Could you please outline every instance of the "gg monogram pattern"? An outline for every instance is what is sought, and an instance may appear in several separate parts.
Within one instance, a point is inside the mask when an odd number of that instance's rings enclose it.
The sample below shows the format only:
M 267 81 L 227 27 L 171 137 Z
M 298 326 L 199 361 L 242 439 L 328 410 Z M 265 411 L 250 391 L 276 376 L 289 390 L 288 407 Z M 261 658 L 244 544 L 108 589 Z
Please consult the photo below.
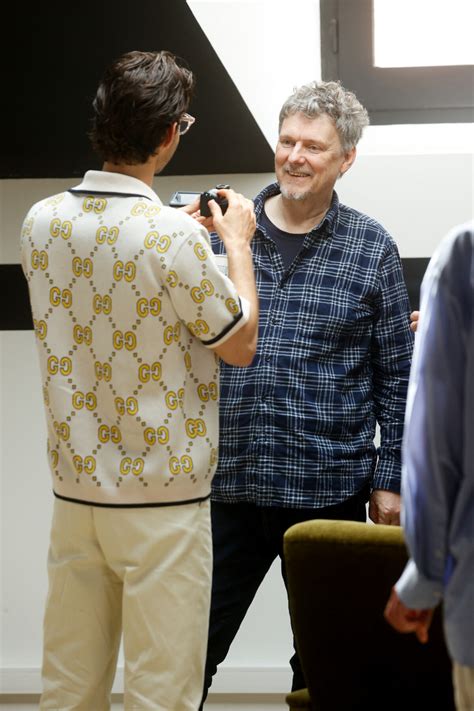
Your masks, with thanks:
M 156 193 L 140 181 L 123 175 L 89 171 L 78 187 L 33 205 L 24 221 L 21 243 L 23 269 L 28 282 L 43 383 L 43 393 L 48 430 L 48 453 L 55 495 L 84 503 L 118 506 L 158 505 L 206 499 L 217 463 L 218 440 L 219 364 L 212 347 L 225 341 L 246 323 L 246 317 L 233 284 L 217 267 L 206 231 L 184 213 L 163 206 Z

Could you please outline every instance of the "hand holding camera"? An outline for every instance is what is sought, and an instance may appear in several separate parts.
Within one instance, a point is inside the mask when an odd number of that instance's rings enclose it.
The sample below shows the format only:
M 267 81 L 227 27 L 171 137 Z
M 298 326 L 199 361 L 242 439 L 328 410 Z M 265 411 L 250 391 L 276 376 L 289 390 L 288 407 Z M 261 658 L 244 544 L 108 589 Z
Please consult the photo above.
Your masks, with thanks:
M 253 236 L 256 226 L 253 202 L 247 199 L 242 195 L 234 192 L 228 185 L 220 184 L 213 188 L 201 193 L 181 191 L 174 193 L 169 204 L 173 207 L 181 207 L 210 231 L 216 231 L 226 245 L 226 249 L 231 248 L 239 243 L 248 244 Z M 199 212 L 195 209 L 199 199 Z M 188 208 L 193 205 L 191 212 Z
M 213 188 L 200 194 L 200 212 L 202 217 L 211 217 L 212 215 L 208 204 L 210 200 L 215 200 L 224 215 L 228 206 L 228 200 L 224 197 L 219 195 L 218 190 L 226 189 L 230 189 L 230 186 L 225 184 L 220 184 Z
M 242 195 L 230 189 L 219 189 L 219 197 L 227 200 L 227 207 L 224 214 L 216 201 L 209 201 L 207 206 L 211 214 L 214 229 L 225 244 L 227 253 L 235 249 L 247 248 L 254 234 L 256 227 L 255 211 L 253 202 Z
M 230 189 L 230 186 L 226 184 L 220 184 L 213 188 L 201 193 L 193 191 L 178 191 L 173 194 L 169 203 L 170 207 L 180 208 L 185 210 L 189 214 L 193 214 L 188 210 L 189 206 L 194 206 L 192 212 L 199 210 L 201 216 L 205 218 L 211 217 L 211 213 L 208 206 L 209 200 L 215 200 L 220 207 L 223 215 L 228 207 L 228 202 L 226 198 L 220 196 L 217 192 L 221 189 Z M 194 203 L 198 203 L 199 207 L 196 209 Z

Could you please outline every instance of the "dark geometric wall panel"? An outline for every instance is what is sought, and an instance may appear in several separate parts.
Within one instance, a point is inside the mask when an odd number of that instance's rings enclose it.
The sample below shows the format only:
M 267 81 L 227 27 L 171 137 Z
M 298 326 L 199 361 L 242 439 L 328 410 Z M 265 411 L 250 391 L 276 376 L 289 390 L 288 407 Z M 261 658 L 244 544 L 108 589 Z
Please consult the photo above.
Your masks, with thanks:
M 429 258 L 402 258 L 404 277 L 409 296 L 411 308 L 413 310 L 418 310 L 420 305 L 420 290 L 421 282 L 429 262 Z
M 27 281 L 23 273 L 21 265 L 17 264 L 0 264 L 0 295 L 2 306 L 0 313 L 0 330 L 31 330 L 33 326 Z
M 3 22 L 2 130 L 0 134 L 0 178 L 45 178 L 81 176 L 88 168 L 101 168 L 87 140 L 93 95 L 104 69 L 113 59 L 130 50 L 169 50 L 186 59 L 197 78 L 196 94 L 189 109 L 198 121 L 182 141 L 178 150 L 163 175 L 180 175 L 273 172 L 273 152 L 225 68 L 184 0 L 103 0 L 93 3 L 67 3 L 50 0 L 27 8 L 20 2 L 9 4 L 9 20 Z M 228 26 L 222 31 L 233 32 Z

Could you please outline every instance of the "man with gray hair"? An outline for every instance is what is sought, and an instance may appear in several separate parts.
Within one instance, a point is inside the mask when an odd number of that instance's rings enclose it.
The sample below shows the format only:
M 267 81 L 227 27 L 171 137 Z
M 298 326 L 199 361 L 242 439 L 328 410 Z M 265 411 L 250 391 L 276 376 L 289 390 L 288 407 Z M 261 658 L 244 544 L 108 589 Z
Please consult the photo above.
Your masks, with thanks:
M 371 519 L 376 523 L 399 525 L 402 433 L 413 340 L 409 325 L 410 307 L 397 246 L 385 229 L 372 218 L 340 203 L 333 187 L 355 161 L 357 144 L 369 117 L 354 95 L 336 82 L 315 82 L 296 89 L 281 108 L 275 167 L 277 182 L 264 189 L 255 200 L 257 227 L 252 246 L 260 305 L 259 346 L 251 367 L 244 369 L 223 365 L 221 376 L 220 446 L 218 468 L 212 488 L 213 588 L 204 699 L 218 664 L 224 659 L 257 590 L 277 555 L 283 560 L 283 535 L 292 524 L 316 518 L 366 521 L 366 501 Z M 292 660 L 294 690 L 306 686 L 296 654 Z M 373 444 L 377 422 L 380 427 L 380 447 Z M 223 254 L 224 246 L 215 239 L 215 252 Z

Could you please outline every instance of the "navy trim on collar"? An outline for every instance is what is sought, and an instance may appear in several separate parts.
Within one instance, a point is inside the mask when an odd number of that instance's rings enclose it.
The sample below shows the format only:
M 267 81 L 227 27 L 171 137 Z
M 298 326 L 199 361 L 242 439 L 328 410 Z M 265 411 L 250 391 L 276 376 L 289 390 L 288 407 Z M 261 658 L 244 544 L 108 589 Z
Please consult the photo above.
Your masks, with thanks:
M 144 198 L 152 201 L 150 197 L 146 195 L 134 193 L 115 192 L 109 191 L 87 190 L 82 190 L 71 188 L 67 191 L 74 194 L 93 195 L 104 195 L 122 197 L 133 197 Z

